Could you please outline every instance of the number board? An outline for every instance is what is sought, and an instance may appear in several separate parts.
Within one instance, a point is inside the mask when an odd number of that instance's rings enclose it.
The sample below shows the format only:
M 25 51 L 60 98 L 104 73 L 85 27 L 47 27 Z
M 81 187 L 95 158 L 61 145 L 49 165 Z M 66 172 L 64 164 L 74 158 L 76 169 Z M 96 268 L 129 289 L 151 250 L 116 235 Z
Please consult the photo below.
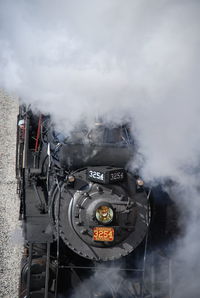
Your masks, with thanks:
M 110 170 L 109 177 L 109 182 L 121 181 L 124 180 L 125 173 L 123 169 L 119 169 L 111 171 Z
M 106 241 L 110 242 L 114 240 L 114 229 L 111 227 L 95 227 L 93 230 L 93 240 L 96 241 Z
M 114 183 L 116 182 L 123 181 L 125 177 L 125 170 L 121 168 L 107 167 L 95 167 L 91 168 L 88 168 L 87 175 L 88 179 L 91 181 L 92 181 L 104 184 Z
M 88 169 L 88 179 L 92 181 L 105 184 L 106 182 L 106 173 L 100 169 L 92 168 L 90 169 Z

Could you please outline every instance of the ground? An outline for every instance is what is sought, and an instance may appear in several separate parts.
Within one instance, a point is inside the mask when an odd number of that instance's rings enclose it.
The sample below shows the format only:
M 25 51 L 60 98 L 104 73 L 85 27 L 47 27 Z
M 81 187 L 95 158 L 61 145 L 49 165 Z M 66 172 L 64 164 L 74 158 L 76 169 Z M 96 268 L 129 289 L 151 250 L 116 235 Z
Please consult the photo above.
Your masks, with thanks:
M 22 248 L 22 241 L 20 223 L 18 220 L 19 208 L 19 200 L 16 194 L 15 163 L 16 129 L 16 118 L 18 110 L 18 106 L 17 99 L 7 95 L 0 89 L 0 298 L 18 298 L 18 284 L 20 273 L 20 263 Z

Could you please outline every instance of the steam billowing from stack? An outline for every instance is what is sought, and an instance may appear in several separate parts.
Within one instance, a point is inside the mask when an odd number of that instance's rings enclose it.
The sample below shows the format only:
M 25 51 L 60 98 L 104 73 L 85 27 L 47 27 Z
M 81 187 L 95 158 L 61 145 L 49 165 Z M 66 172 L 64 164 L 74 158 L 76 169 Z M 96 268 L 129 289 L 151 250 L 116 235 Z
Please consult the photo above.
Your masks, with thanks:
M 186 235 L 181 241 L 175 254 L 180 263 L 174 274 L 177 279 L 176 297 L 196 297 L 200 291 L 198 278 L 200 271 L 199 215 L 200 205 L 199 190 L 200 130 L 199 116 L 200 112 L 200 86 L 199 82 L 200 72 L 199 54 L 200 50 L 199 20 L 200 2 L 195 0 L 183 1 L 112 0 L 108 1 L 81 0 L 67 1 L 27 1 L 23 0 L 15 1 L 0 1 L 0 86 L 12 93 L 19 95 L 23 100 L 34 105 L 45 113 L 51 113 L 57 125 L 68 131 L 79 121 L 83 119 L 91 126 L 97 114 L 109 122 L 120 123 L 132 118 L 133 125 L 132 132 L 138 144 L 138 157 L 134 162 L 133 167 L 140 165 L 143 177 L 152 183 L 169 178 L 178 182 L 173 192 L 183 214 L 182 221 L 186 228 Z

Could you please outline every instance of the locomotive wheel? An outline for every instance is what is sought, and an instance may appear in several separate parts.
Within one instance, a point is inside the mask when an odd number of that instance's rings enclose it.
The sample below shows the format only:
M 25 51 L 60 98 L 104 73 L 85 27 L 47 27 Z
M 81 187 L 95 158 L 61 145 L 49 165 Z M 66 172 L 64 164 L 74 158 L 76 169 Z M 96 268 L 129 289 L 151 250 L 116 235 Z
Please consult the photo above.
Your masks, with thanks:
M 44 258 L 37 258 L 32 260 L 31 271 L 30 290 L 32 291 L 36 291 L 40 290 L 45 287 L 45 276 L 46 270 L 45 272 L 46 264 L 46 259 Z M 24 286 L 24 288 L 26 288 L 27 282 L 28 266 L 28 262 L 26 262 L 22 270 L 22 282 Z M 53 270 L 50 266 L 49 286 L 49 288 L 51 287 L 53 276 Z

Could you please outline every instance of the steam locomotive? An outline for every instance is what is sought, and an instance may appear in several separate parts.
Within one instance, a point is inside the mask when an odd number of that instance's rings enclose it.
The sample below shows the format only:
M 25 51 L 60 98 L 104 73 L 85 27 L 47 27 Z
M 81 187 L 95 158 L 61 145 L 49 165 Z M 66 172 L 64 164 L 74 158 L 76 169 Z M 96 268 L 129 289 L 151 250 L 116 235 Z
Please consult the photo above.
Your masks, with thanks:
M 97 121 L 91 130 L 82 124 L 67 135 L 57 131 L 49 115 L 36 114 L 28 107 L 21 105 L 19 111 L 17 128 L 16 172 L 20 202 L 20 217 L 22 221 L 25 240 L 20 282 L 19 297 L 112 297 L 165 297 L 160 294 L 153 294 L 156 280 L 149 277 L 150 272 L 155 265 L 151 257 L 150 268 L 147 264 L 147 254 L 158 241 L 161 248 L 171 234 L 168 212 L 174 205 L 169 197 L 159 189 L 153 190 L 145 186 L 144 182 L 137 173 L 132 173 L 129 169 L 129 164 L 134 155 L 135 146 L 131 136 L 128 124 L 116 126 L 106 125 L 101 121 Z M 90 288 L 80 289 L 85 280 L 92 280 L 94 272 L 107 272 L 108 268 L 119 268 L 124 281 L 115 289 L 101 276 L 100 281 L 91 281 Z M 97 287 L 100 282 L 102 287 Z

